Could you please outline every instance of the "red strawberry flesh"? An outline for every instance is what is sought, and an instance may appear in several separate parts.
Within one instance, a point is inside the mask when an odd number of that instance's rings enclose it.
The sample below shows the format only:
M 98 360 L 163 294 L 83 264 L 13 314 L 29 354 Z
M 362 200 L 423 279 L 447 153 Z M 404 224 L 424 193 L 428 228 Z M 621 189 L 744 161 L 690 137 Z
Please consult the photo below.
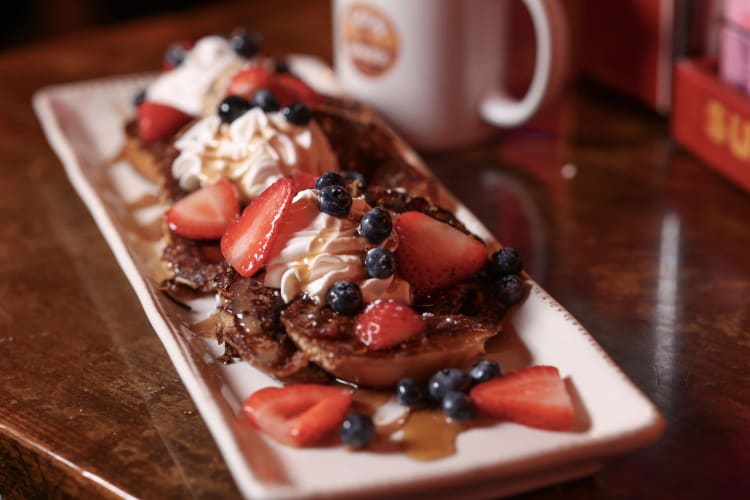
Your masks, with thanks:
M 243 409 L 251 423 L 281 443 L 294 446 L 309 446 L 320 442 L 324 437 L 341 424 L 352 402 L 351 391 L 345 388 L 315 384 L 294 384 L 281 388 L 271 387 L 258 390 L 245 401 Z
M 485 263 L 487 256 L 487 250 L 484 244 L 474 237 L 420 212 L 410 211 L 399 215 L 394 226 L 399 239 L 399 245 L 396 254 L 399 272 L 412 286 L 421 291 L 429 292 L 455 284 L 475 274 Z
M 355 336 L 370 349 L 377 350 L 386 349 L 400 344 L 423 332 L 425 328 L 424 319 L 408 306 L 393 300 L 380 300 L 370 304 L 364 311 L 357 316 L 355 324 Z
M 148 142 L 165 140 L 173 136 L 179 129 L 192 120 L 191 116 L 177 109 L 170 106 L 150 101 L 144 101 L 138 107 L 138 115 L 137 120 L 139 136 L 144 142 Z
M 282 178 L 270 186 L 246 207 L 240 216 L 229 224 L 221 239 L 221 245 L 222 253 L 229 264 L 241 275 L 246 277 L 254 275 L 264 265 L 271 247 L 277 235 L 280 224 L 291 203 L 294 193 L 294 181 L 290 178 Z
M 215 184 L 201 188 L 176 202 L 166 213 L 166 219 L 169 229 L 178 235 L 193 239 L 208 240 L 220 238 L 229 224 L 239 214 L 239 201 L 237 192 L 234 186 L 227 180 L 221 180 Z
M 572 402 L 557 368 L 550 366 L 534 366 L 520 369 L 508 374 L 477 385 L 471 391 L 471 397 L 479 411 L 497 418 L 536 428 L 551 430 L 570 430 L 574 423 L 574 411 Z

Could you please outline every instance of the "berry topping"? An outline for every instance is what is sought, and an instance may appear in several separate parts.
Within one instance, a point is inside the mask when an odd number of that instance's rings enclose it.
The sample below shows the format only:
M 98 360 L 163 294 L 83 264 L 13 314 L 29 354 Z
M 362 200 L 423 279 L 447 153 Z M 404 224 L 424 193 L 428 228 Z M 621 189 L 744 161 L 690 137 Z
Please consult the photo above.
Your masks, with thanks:
M 365 447 L 371 443 L 375 436 L 375 428 L 372 419 L 367 415 L 359 413 L 349 415 L 345 418 L 340 427 L 340 439 L 344 444 L 353 448 L 361 448 Z
M 229 95 L 220 102 L 217 112 L 219 117 L 223 123 L 230 123 L 246 112 L 251 108 L 250 103 L 245 99 L 236 95 Z
M 249 100 L 258 88 L 267 88 L 271 86 L 273 77 L 270 71 L 265 68 L 258 66 L 254 66 L 240 71 L 233 77 L 227 89 L 227 94 L 232 95 L 238 95 Z
M 295 193 L 304 190 L 309 189 L 313 189 L 316 181 L 316 177 L 312 174 L 308 172 L 302 171 L 297 171 L 292 177 L 294 183 L 294 187 Z
M 496 279 L 509 274 L 519 274 L 523 268 L 523 263 L 518 253 L 515 249 L 507 247 L 509 248 L 503 248 L 493 253 L 490 257 L 489 270 L 491 275 Z
M 238 30 L 232 33 L 229 38 L 229 42 L 236 54 L 249 59 L 255 56 L 262 48 L 262 38 L 259 33 L 250 30 L 246 30 Z
M 311 121 L 312 117 L 310 109 L 302 102 L 295 102 L 282 109 L 282 113 L 287 120 L 291 123 L 298 126 L 305 126 Z
M 476 385 L 480 383 L 485 382 L 501 375 L 503 370 L 497 362 L 498 361 L 491 360 L 483 359 L 474 363 L 469 370 L 470 381 L 472 385 Z
M 371 243 L 378 244 L 387 238 L 392 233 L 392 222 L 390 213 L 386 210 L 380 207 L 375 207 L 362 217 L 359 226 L 359 233 Z
M 264 88 L 272 90 L 281 105 L 287 106 L 295 102 L 302 102 L 312 108 L 321 101 L 321 97 L 301 80 L 288 73 L 274 73 L 263 67 L 255 66 L 240 71 L 233 77 L 227 89 L 227 94 L 239 95 L 248 99 L 259 89 Z
M 347 316 L 353 316 L 359 312 L 363 305 L 363 300 L 361 291 L 358 285 L 352 282 L 346 281 L 337 281 L 329 289 L 326 296 L 329 307 L 335 312 Z
M 570 430 L 574 422 L 574 412 L 572 402 L 566 390 L 564 382 L 560 377 L 558 369 L 550 366 L 534 366 L 521 369 L 478 385 L 471 390 L 471 396 L 477 408 L 482 412 L 494 417 L 537 428 L 552 430 Z
M 511 306 L 521 300 L 524 292 L 522 279 L 517 275 L 506 275 L 500 279 L 496 286 L 496 292 L 501 302 L 507 306 Z
M 241 275 L 246 277 L 254 275 L 265 263 L 270 249 L 277 235 L 281 220 L 290 206 L 294 193 L 294 182 L 289 178 L 282 178 L 270 186 L 246 207 L 240 217 L 231 222 L 221 239 L 221 247 L 222 253 L 229 264 Z
M 345 182 L 343 178 L 338 172 L 329 171 L 324 173 L 316 180 L 315 185 L 315 189 L 320 191 L 325 187 L 334 185 L 343 186 Z
M 395 229 L 399 239 L 399 246 L 396 252 L 397 261 L 400 274 L 412 285 L 421 291 L 430 292 L 459 282 L 475 274 L 486 262 L 486 247 L 481 241 L 447 224 L 434 219 L 420 212 L 410 211 L 399 215 L 395 224 Z
M 432 376 L 428 383 L 428 390 L 431 397 L 436 401 L 441 402 L 448 392 L 456 391 L 460 392 L 469 389 L 469 378 L 465 371 L 455 368 L 445 368 L 440 370 Z
M 330 185 L 321 189 L 318 195 L 318 206 L 321 212 L 337 217 L 346 217 L 349 213 L 352 203 L 352 198 L 344 187 L 337 185 Z
M 296 446 L 305 446 L 315 444 L 340 425 L 351 404 L 352 398 L 349 390 L 337 387 L 314 384 L 293 384 L 282 388 L 270 387 L 258 390 L 244 402 L 243 411 L 251 423 L 281 443 Z
M 146 95 L 146 89 L 144 88 L 140 88 L 133 97 L 133 106 L 137 108 L 145 101 Z
M 474 405 L 470 397 L 465 393 L 458 391 L 449 391 L 443 397 L 441 405 L 446 416 L 454 420 L 461 421 L 467 421 L 473 419 L 476 413 Z
M 280 107 L 281 107 L 275 95 L 270 89 L 264 88 L 259 88 L 252 96 L 250 100 L 250 107 L 258 107 L 265 112 L 272 112 L 279 111 Z
M 396 387 L 397 399 L 401 405 L 413 408 L 425 407 L 430 405 L 432 401 L 430 400 L 426 385 L 423 383 L 411 378 L 403 378 L 397 383 Z
M 183 63 L 189 51 L 193 47 L 193 42 L 185 40 L 182 40 L 177 42 L 170 44 L 165 52 L 162 67 L 166 71 L 173 69 Z
M 166 221 L 170 230 L 178 235 L 193 239 L 216 239 L 220 238 L 229 224 L 239 213 L 239 201 L 237 192 L 234 186 L 227 180 L 221 180 L 215 184 L 201 188 L 176 202 L 166 213 Z
M 355 334 L 360 341 L 370 349 L 375 350 L 387 349 L 400 344 L 423 332 L 425 328 L 424 319 L 407 305 L 393 300 L 379 300 L 372 303 L 356 318 L 355 327 Z
M 148 142 L 168 139 L 192 119 L 192 117 L 173 107 L 149 101 L 144 101 L 139 105 L 137 121 L 138 125 L 139 136 L 144 142 Z
M 379 247 L 374 247 L 367 252 L 364 262 L 369 276 L 378 279 L 386 279 L 394 274 L 396 265 L 395 258 L 392 252 L 385 248 Z

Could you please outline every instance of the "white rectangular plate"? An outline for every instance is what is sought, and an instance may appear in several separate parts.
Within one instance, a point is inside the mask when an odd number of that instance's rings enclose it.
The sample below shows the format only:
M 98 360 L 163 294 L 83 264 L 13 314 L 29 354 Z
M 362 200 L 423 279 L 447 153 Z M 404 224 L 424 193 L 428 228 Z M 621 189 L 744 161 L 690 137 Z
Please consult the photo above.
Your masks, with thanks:
M 660 435 L 664 422 L 656 409 L 625 376 L 581 325 L 539 286 L 532 282 L 528 298 L 508 316 L 499 355 L 507 370 L 525 365 L 548 364 L 558 367 L 577 403 L 578 422 L 573 432 L 547 432 L 507 423 L 472 429 L 458 435 L 456 454 L 436 461 L 420 462 L 398 453 L 350 452 L 340 447 L 296 449 L 281 446 L 251 428 L 240 414 L 240 404 L 252 391 L 275 382 L 245 363 L 225 365 L 214 360 L 221 351 L 215 342 L 195 335 L 188 326 L 213 306 L 211 300 L 197 305 L 190 313 L 166 299 L 157 289 L 157 280 L 153 279 L 157 242 L 141 229 L 162 216 L 164 207 L 138 205 L 157 189 L 136 175 L 126 162 L 116 160 L 124 141 L 123 123 L 132 113 L 131 98 L 152 76 L 134 76 L 54 86 L 40 90 L 34 97 L 34 107 L 50 143 L 61 160 L 72 183 L 87 206 L 141 302 L 145 312 L 211 432 L 243 495 L 256 498 L 401 494 L 414 491 L 429 492 L 433 497 L 506 495 L 590 474 L 595 471 L 606 457 L 646 444 Z M 459 217 L 476 233 L 488 237 L 487 230 L 460 204 Z

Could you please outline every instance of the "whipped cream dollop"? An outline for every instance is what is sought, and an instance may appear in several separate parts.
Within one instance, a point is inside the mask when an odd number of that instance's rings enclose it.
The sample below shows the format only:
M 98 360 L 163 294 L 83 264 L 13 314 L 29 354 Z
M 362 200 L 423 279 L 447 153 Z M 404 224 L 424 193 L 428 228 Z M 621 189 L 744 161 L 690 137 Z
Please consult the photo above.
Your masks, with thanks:
M 189 191 L 214 183 L 223 178 L 230 180 L 235 184 L 243 201 L 247 202 L 253 199 L 281 177 L 290 176 L 298 172 L 306 172 L 317 176 L 326 171 L 337 170 L 337 161 L 327 139 L 314 120 L 303 126 L 293 125 L 279 112 L 266 113 L 256 106 L 229 124 L 222 123 L 216 114 L 204 118 L 195 123 L 176 140 L 175 147 L 181 152 L 172 165 L 172 174 L 179 182 L 181 188 Z
M 363 262 L 365 252 L 374 245 L 358 234 L 359 219 L 371 209 L 362 197 L 354 198 L 349 216 L 345 218 L 339 218 L 320 212 L 317 202 L 317 190 L 308 189 L 300 192 L 295 196 L 280 228 L 278 236 L 270 250 L 264 280 L 266 286 L 279 288 L 283 299 L 287 303 L 300 293 L 304 293 L 317 302 L 325 304 L 327 291 L 336 281 L 343 280 L 355 282 L 359 285 L 365 302 L 369 303 L 379 299 L 392 299 L 407 303 L 411 302 L 409 283 L 395 275 L 382 279 L 369 278 Z M 380 245 L 394 252 L 398 244 L 397 236 L 393 233 Z
M 213 94 L 214 88 L 218 82 L 226 80 L 226 75 L 235 73 L 242 65 L 247 64 L 247 60 L 236 54 L 228 41 L 220 36 L 207 36 L 199 40 L 187 54 L 183 62 L 177 67 L 160 75 L 147 89 L 146 96 L 148 100 L 173 107 L 191 115 L 197 116 L 204 113 L 206 100 Z

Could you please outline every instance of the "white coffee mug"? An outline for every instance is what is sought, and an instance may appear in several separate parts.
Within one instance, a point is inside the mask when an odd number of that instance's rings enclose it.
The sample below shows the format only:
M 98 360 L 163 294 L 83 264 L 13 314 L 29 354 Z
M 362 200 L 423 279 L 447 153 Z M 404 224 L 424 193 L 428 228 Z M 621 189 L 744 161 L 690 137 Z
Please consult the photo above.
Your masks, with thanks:
M 510 2 L 519 0 L 332 0 L 336 76 L 346 93 L 374 106 L 414 147 L 425 150 L 446 149 L 468 145 L 492 134 L 490 124 L 501 127 L 513 127 L 526 121 L 561 88 L 568 65 L 568 36 L 565 12 L 559 0 L 522 0 L 530 15 L 536 36 L 536 62 L 532 81 L 524 97 L 519 100 L 510 99 L 502 87 L 504 75 L 511 70 L 502 61 L 512 45 L 506 38 Z

